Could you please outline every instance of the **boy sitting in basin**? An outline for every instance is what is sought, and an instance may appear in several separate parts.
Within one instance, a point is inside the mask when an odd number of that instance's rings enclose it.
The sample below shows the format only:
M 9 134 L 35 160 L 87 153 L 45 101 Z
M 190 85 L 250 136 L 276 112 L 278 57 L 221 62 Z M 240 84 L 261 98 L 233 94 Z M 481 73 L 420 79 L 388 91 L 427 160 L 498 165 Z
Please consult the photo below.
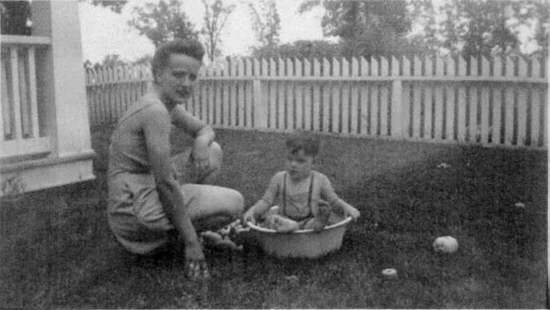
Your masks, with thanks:
M 254 223 L 259 219 L 264 226 L 280 232 L 290 232 L 302 229 L 312 229 L 319 232 L 327 225 L 333 224 L 341 219 L 333 211 L 339 210 L 345 215 L 356 219 L 361 215 L 358 210 L 337 196 L 328 178 L 323 174 L 312 169 L 313 162 L 319 151 L 320 145 L 320 139 L 303 131 L 299 131 L 291 135 L 286 141 L 287 153 L 286 170 L 278 172 L 273 176 L 263 197 L 252 206 L 244 215 L 244 221 Z M 279 200 L 279 206 L 274 206 L 275 199 Z

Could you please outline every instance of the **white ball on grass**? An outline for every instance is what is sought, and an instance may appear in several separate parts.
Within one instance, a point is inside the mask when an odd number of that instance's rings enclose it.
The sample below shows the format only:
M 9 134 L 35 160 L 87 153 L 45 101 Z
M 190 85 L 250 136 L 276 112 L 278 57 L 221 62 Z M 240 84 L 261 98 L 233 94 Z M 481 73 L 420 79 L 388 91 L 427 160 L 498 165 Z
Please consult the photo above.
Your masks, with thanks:
M 448 253 L 448 254 L 456 252 L 458 249 L 458 241 L 454 238 L 450 236 L 443 236 L 435 239 L 432 246 L 433 246 L 434 251 L 444 253 Z

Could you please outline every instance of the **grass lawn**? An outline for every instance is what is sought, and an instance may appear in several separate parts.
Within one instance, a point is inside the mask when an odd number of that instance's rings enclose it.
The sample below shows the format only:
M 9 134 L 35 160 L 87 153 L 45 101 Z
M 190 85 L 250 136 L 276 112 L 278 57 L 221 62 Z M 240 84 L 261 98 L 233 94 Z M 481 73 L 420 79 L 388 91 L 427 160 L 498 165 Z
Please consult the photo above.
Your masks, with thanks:
M 542 152 L 325 136 L 316 168 L 331 179 L 338 195 L 362 211 L 362 217 L 348 228 L 341 250 L 315 261 L 293 259 L 277 260 L 254 250 L 243 254 L 206 251 L 213 278 L 209 283 L 191 283 L 183 277 L 183 259 L 171 251 L 147 258 L 130 255 L 120 248 L 111 235 L 106 222 L 106 153 L 111 127 L 93 129 L 93 146 L 98 154 L 95 164 L 96 181 L 29 194 L 18 201 L 3 202 L 1 209 L 0 270 L 0 307 L 49 308 L 114 308 L 351 308 L 547 308 L 547 152 Z M 272 174 L 283 167 L 284 134 L 225 130 L 218 130 L 218 140 L 225 151 L 225 165 L 218 183 L 242 191 L 248 207 L 261 196 Z M 460 249 L 453 255 L 440 255 L 433 252 L 431 244 L 440 235 L 452 235 L 459 241 Z M 389 267 L 398 269 L 399 280 L 388 281 L 381 278 L 381 270 Z M 177 151 L 181 149 L 187 137 L 173 136 Z M 525 209 L 514 207 L 514 202 L 524 202 Z M 450 164 L 449 168 L 437 168 L 443 162 Z M 299 281 L 287 280 L 293 274 Z M 379 222 L 378 229 L 373 226 L 376 218 Z

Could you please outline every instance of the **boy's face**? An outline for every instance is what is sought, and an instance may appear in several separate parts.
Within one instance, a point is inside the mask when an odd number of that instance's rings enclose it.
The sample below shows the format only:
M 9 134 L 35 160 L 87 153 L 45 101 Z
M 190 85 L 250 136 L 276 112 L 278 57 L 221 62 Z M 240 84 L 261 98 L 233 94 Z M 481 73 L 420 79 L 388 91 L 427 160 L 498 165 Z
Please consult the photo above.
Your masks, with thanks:
M 307 177 L 310 175 L 313 163 L 314 156 L 308 155 L 304 153 L 302 149 L 294 153 L 288 150 L 287 155 L 286 167 L 289 175 L 293 180 L 299 180 Z
M 194 58 L 183 54 L 171 54 L 165 68 L 157 75 L 157 83 L 160 88 L 161 96 L 166 99 L 172 102 L 179 103 L 187 99 L 191 96 L 193 88 L 196 82 L 199 70 L 201 66 L 201 62 Z

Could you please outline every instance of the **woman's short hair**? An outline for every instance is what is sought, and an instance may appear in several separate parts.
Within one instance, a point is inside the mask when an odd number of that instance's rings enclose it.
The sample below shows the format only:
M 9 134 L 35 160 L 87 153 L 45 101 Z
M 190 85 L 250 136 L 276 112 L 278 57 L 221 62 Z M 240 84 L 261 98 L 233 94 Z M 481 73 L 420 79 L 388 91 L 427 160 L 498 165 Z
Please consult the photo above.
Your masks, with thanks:
M 166 67 L 171 54 L 183 54 L 196 59 L 201 62 L 205 53 L 204 49 L 201 43 L 197 40 L 193 39 L 185 40 L 179 39 L 175 39 L 175 40 L 162 44 L 156 50 L 152 60 L 152 68 L 153 78 L 156 79 L 156 74 L 159 73 Z

